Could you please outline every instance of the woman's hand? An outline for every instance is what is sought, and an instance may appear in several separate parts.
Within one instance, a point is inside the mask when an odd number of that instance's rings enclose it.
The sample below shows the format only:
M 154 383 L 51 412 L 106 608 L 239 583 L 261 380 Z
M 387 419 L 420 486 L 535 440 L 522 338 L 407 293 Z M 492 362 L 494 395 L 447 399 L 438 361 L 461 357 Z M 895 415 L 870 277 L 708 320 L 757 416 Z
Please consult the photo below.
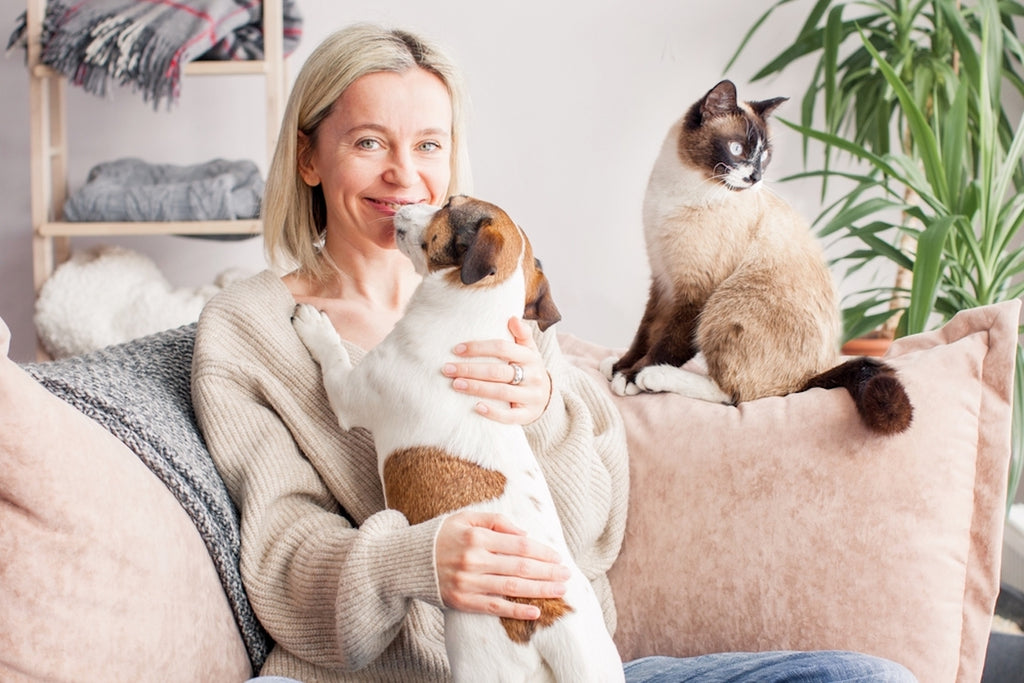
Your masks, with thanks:
M 454 390 L 488 400 L 478 402 L 476 409 L 481 414 L 501 423 L 525 425 L 534 421 L 542 415 L 551 397 L 552 382 L 529 328 L 518 318 L 510 318 L 509 327 L 515 342 L 503 340 L 480 340 L 461 343 L 453 350 L 456 355 L 467 359 L 488 357 L 507 361 L 502 363 L 467 360 L 463 362 L 446 364 L 443 369 L 445 376 L 452 377 Z M 520 382 L 513 383 L 517 377 L 517 366 L 521 369 Z
M 445 606 L 462 611 L 483 613 L 501 617 L 528 620 L 540 618 L 538 606 L 511 601 L 505 598 L 561 598 L 566 590 L 565 582 L 569 577 L 569 569 L 562 564 L 556 551 L 529 538 L 500 514 L 468 511 L 453 513 L 442 524 L 436 540 L 436 566 L 441 596 Z

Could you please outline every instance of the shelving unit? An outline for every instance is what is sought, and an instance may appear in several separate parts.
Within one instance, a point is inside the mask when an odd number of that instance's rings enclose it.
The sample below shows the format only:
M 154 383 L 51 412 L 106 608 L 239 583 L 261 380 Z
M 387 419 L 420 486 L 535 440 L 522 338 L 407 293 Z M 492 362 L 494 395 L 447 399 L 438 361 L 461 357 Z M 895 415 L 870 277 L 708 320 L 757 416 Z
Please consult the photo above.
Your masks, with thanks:
M 57 265 L 70 257 L 70 238 L 84 236 L 254 234 L 261 232 L 260 220 L 128 223 L 122 222 L 69 222 L 62 220 L 63 208 L 67 195 L 68 152 L 64 77 L 41 63 L 41 36 L 46 0 L 28 0 L 26 13 L 27 59 L 30 84 L 30 157 L 31 213 L 33 228 L 33 271 L 36 296 Z M 266 135 L 265 139 L 268 167 L 275 145 L 285 100 L 285 73 L 283 49 L 283 0 L 263 0 L 264 60 L 188 62 L 184 69 L 184 77 L 250 75 L 263 77 L 265 85 Z

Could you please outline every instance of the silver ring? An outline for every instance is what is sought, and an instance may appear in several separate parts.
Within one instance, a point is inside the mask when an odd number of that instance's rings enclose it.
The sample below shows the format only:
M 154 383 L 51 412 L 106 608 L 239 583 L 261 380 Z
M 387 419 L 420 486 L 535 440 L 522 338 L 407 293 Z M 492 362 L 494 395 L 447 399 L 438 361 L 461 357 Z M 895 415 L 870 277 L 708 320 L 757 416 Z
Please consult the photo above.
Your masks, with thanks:
M 518 385 L 523 381 L 524 377 L 524 370 L 522 366 L 515 363 L 510 362 L 509 365 L 513 368 L 514 374 L 512 379 L 508 382 L 512 385 Z

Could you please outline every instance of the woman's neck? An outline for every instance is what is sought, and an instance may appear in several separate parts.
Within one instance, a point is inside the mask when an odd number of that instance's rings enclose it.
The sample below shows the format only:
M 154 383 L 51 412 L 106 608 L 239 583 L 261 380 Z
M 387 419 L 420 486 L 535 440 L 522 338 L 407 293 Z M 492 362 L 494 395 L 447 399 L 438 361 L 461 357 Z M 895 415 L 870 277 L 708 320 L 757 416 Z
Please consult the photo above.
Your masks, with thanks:
M 369 257 L 364 253 L 335 250 L 334 258 L 325 257 L 329 278 L 322 281 L 297 273 L 287 275 L 282 279 L 298 303 L 308 303 L 327 313 L 341 337 L 369 350 L 386 336 L 403 313 L 407 303 L 420 280 L 410 261 L 396 249 L 379 249 Z

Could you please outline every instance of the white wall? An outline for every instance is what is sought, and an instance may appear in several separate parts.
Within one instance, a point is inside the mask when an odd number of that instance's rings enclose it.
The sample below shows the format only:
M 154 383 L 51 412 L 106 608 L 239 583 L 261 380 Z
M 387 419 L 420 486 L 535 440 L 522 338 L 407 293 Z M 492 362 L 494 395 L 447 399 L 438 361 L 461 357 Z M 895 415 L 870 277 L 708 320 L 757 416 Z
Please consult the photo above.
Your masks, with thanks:
M 465 70 L 472 100 L 470 141 L 477 195 L 500 204 L 528 230 L 552 282 L 554 296 L 563 313 L 562 330 L 610 346 L 627 345 L 642 313 L 649 276 L 640 223 L 641 198 L 649 169 L 668 126 L 724 75 L 723 69 L 736 44 L 765 5 L 744 0 L 702 2 L 671 0 L 567 0 L 496 5 L 467 0 L 425 3 L 414 0 L 298 0 L 305 19 L 303 42 L 290 61 L 291 74 L 322 37 L 353 20 L 370 20 L 417 30 L 448 47 Z M 69 87 L 70 187 L 78 188 L 92 164 L 132 154 L 153 162 L 194 163 L 218 157 L 255 159 L 264 169 L 261 88 L 252 78 L 192 78 L 183 82 L 181 102 L 171 111 L 154 111 L 135 94 L 123 90 L 104 100 Z M 34 358 L 33 301 L 30 236 L 27 79 L 21 52 L 0 60 L 0 152 L 0 188 L 5 204 L 0 216 L 0 314 L 13 332 L 11 358 L 24 361 Z M 261 241 L 217 243 L 177 237 L 123 238 L 118 243 L 150 254 L 175 286 L 199 286 L 230 266 L 263 267 Z M 795 98 L 777 113 L 795 120 L 808 73 L 793 72 L 772 81 L 748 85 L 748 78 L 792 37 L 812 2 L 799 0 L 780 13 L 730 75 L 745 100 L 789 95 Z M 799 138 L 777 125 L 773 176 L 780 177 L 800 169 Z M 810 218 L 818 212 L 816 184 L 775 186 Z M 18 0 L 0 0 L 0 37 L 4 37 L 23 7 Z M 78 249 L 98 240 L 75 241 Z

